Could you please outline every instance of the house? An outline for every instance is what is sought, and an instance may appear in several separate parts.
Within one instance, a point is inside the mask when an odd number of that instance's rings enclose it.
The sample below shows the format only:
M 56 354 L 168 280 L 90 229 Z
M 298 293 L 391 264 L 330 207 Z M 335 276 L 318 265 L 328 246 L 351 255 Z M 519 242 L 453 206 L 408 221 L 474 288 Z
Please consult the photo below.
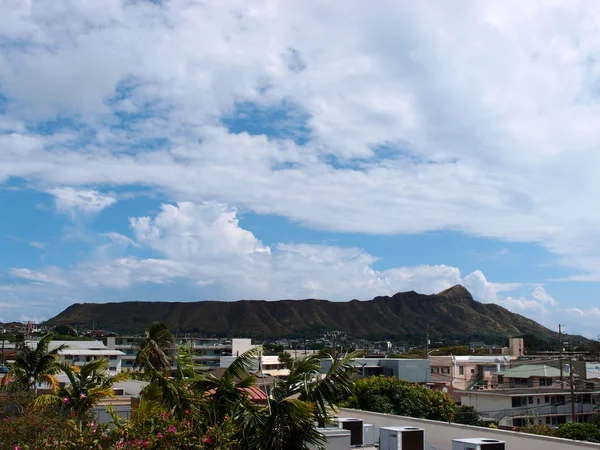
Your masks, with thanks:
M 484 419 L 497 422 L 502 427 L 521 427 L 531 424 L 542 424 L 554 426 L 571 421 L 572 408 L 570 390 L 566 388 L 538 387 L 510 389 L 462 391 L 461 396 L 461 404 L 475 407 Z M 591 415 L 599 412 L 600 402 L 600 389 L 584 389 L 576 388 L 575 393 L 575 411 L 578 423 L 588 421 Z

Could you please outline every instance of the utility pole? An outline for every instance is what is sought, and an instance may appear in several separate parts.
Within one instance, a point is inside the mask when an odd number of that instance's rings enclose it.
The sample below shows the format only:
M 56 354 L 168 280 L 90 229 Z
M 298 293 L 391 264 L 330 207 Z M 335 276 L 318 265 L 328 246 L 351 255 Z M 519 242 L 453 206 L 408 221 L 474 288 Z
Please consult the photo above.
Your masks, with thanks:
M 563 381 L 563 369 L 562 358 L 563 348 L 562 335 L 562 331 L 561 324 L 559 324 L 559 358 L 560 376 L 560 380 Z
M 425 351 L 425 359 L 429 359 L 429 339 L 428 328 L 428 324 L 426 328 Z
M 307 353 L 307 349 L 306 336 L 306 332 L 303 332 L 303 336 L 304 350 L 304 355 L 306 359 Z
M 570 368 L 569 372 L 570 388 L 571 404 L 571 408 L 572 422 L 577 423 L 576 412 L 576 397 L 574 387 L 574 373 L 572 360 L 572 356 L 569 356 L 569 364 Z

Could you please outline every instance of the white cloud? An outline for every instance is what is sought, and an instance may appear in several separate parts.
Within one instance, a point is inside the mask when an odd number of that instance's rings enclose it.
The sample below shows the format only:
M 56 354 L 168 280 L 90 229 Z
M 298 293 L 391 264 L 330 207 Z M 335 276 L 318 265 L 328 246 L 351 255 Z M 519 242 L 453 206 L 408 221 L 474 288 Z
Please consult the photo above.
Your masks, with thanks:
M 265 2 L 234 2 L 226 8 L 214 2 L 172 2 L 159 7 L 147 2 L 105 2 L 107 6 L 41 1 L 0 5 L 6 41 L 20 43 L 0 49 L 0 86 L 8 101 L 1 134 L 0 179 L 19 177 L 52 185 L 142 185 L 165 191 L 175 200 L 183 198 L 198 202 L 211 198 L 263 213 L 278 214 L 307 225 L 332 230 L 379 233 L 407 233 L 447 229 L 508 240 L 538 242 L 562 257 L 564 263 L 600 275 L 598 223 L 600 216 L 593 207 L 600 189 L 594 169 L 600 157 L 595 148 L 600 136 L 596 121 L 595 78 L 600 66 L 593 57 L 600 49 L 594 23 L 600 16 L 596 3 L 556 2 L 541 9 L 508 2 L 495 6 L 474 1 L 433 10 L 423 4 L 380 3 L 376 8 L 357 1 L 342 11 L 335 3 L 282 5 Z M 229 133 L 218 125 L 224 117 L 236 115 L 236 105 L 250 103 L 263 110 L 284 105 L 295 109 L 282 130 L 296 133 L 298 120 L 305 120 L 309 141 L 301 147 L 285 140 Z M 42 135 L 27 131 L 26 123 L 70 117 L 77 125 Z M 98 211 L 115 199 L 87 194 L 76 200 L 79 209 Z M 277 114 L 264 119 L 277 130 Z
M 596 168 L 600 162 L 597 94 L 600 8 L 596 2 L 558 1 L 542 6 L 513 1 L 486 3 L 475 1 L 433 8 L 422 2 L 350 2 L 344 9 L 332 2 L 281 4 L 270 2 L 168 2 L 158 6 L 151 2 L 61 2 L 42 0 L 34 2 L 0 2 L 0 26 L 5 44 L 0 50 L 0 93 L 6 98 L 0 123 L 0 181 L 21 177 L 37 186 L 71 186 L 52 189 L 58 209 L 73 215 L 97 213 L 117 201 L 113 196 L 92 191 L 88 187 L 141 185 L 160 192 L 173 202 L 184 199 L 199 204 L 209 198 L 262 214 L 276 214 L 318 229 L 386 234 L 449 230 L 512 241 L 539 243 L 581 272 L 571 280 L 600 280 L 600 211 L 595 207 L 600 189 Z M 279 292 L 289 292 L 297 278 L 273 268 L 273 261 L 295 267 L 303 260 L 333 270 L 307 246 L 268 248 L 232 223 L 215 231 L 182 224 L 172 214 L 181 212 L 183 202 L 153 219 L 137 218 L 132 224 L 137 241 L 179 264 L 202 255 L 242 255 L 278 281 Z M 412 283 L 423 291 L 434 279 L 456 280 L 455 267 L 397 268 L 383 274 L 372 269 L 371 257 L 358 250 L 330 250 L 359 278 L 347 282 L 385 290 Z M 230 133 L 222 124 L 240 112 L 239 105 L 252 105 L 246 115 L 255 120 L 253 108 L 270 112 L 259 124 L 295 135 L 304 126 L 306 142 L 299 146 L 288 139 Z M 483 298 L 493 299 L 512 286 L 487 282 L 477 273 L 464 277 Z M 208 263 L 193 275 L 199 284 L 223 278 Z M 328 282 L 316 277 L 301 292 L 315 292 Z M 277 123 L 282 107 L 294 109 L 282 127 Z M 185 215 L 203 218 L 212 211 L 207 205 Z M 258 292 L 269 292 L 258 279 L 247 279 Z M 185 229 L 185 240 L 174 237 L 180 232 L 168 222 Z M 341 296 L 346 293 L 334 286 L 329 290 Z M 230 243 L 214 247 L 213 239 Z M 197 239 L 199 231 L 213 238 Z
M 56 208 L 60 211 L 68 213 L 72 215 L 79 213 L 86 215 L 97 213 L 110 206 L 116 202 L 116 197 L 104 195 L 96 191 L 92 190 L 79 190 L 69 187 L 63 187 L 61 188 L 54 188 L 47 191 L 54 196 Z
M 542 303 L 551 305 L 555 305 L 558 303 L 555 298 L 550 295 L 542 286 L 537 286 L 532 293 L 532 297 Z
M 116 232 L 107 232 L 100 235 L 107 238 L 112 242 L 118 245 L 126 247 L 129 246 L 136 247 L 140 246 L 137 243 L 128 237 Z
M 10 275 L 17 278 L 43 284 L 68 285 L 68 282 L 63 278 L 61 269 L 54 267 L 48 267 L 41 271 L 35 271 L 25 268 L 11 268 L 9 271 Z
M 251 232 L 240 227 L 235 210 L 223 204 L 182 202 L 176 205 L 164 204 L 154 217 L 130 218 L 130 224 L 136 237 L 135 242 L 117 232 L 104 235 L 121 246 L 137 249 L 142 247 L 157 253 L 156 257 L 142 258 L 129 255 L 117 258 L 101 254 L 68 270 L 49 267 L 35 271 L 23 268 L 11 269 L 10 276 L 33 282 L 32 287 L 45 286 L 43 291 L 28 291 L 28 285 L 8 286 L 3 290 L 19 297 L 27 294 L 32 298 L 62 296 L 61 305 L 70 298 L 98 301 L 101 297 L 86 294 L 114 290 L 127 292 L 143 284 L 168 285 L 180 284 L 194 287 L 201 293 L 201 287 L 211 286 L 211 298 L 230 300 L 244 298 L 266 299 L 299 298 L 324 298 L 332 300 L 369 299 L 378 295 L 391 295 L 400 291 L 414 290 L 420 293 L 433 294 L 456 284 L 463 284 L 477 300 L 498 304 L 553 328 L 558 323 L 566 324 L 588 335 L 593 332 L 593 317 L 600 315 L 599 310 L 556 309 L 557 301 L 541 286 L 532 287 L 528 296 L 499 295 L 500 292 L 511 292 L 510 287 L 523 288 L 520 283 L 493 283 L 479 270 L 463 276 L 458 268 L 444 265 L 404 267 L 396 267 L 381 271 L 374 268 L 377 258 L 360 249 L 298 243 L 280 243 L 269 249 Z M 56 313 L 47 303 L 41 310 Z M 176 294 L 163 300 L 179 300 Z M 583 314 L 588 320 L 579 326 Z

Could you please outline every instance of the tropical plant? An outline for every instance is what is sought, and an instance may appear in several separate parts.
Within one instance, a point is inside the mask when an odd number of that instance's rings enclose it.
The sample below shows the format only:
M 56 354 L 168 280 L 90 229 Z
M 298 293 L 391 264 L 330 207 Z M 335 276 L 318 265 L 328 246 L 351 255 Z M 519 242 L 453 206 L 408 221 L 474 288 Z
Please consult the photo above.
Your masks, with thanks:
M 112 376 L 108 374 L 109 361 L 105 357 L 87 362 L 81 366 L 71 366 L 67 364 L 61 364 L 61 369 L 69 379 L 69 384 L 62 388 L 55 394 L 40 395 L 35 401 L 36 406 L 58 404 L 80 423 L 84 422 L 89 411 L 103 399 L 114 396 L 113 385 L 128 378 L 128 374 L 123 372 Z
M 455 423 L 465 424 L 466 425 L 481 426 L 482 422 L 480 413 L 476 410 L 474 406 L 468 405 L 462 405 L 455 408 L 454 419 Z
M 296 449 L 306 449 L 308 445 L 321 446 L 324 437 L 318 432 L 316 422 L 322 426 L 330 420 L 331 414 L 339 400 L 351 392 L 352 381 L 351 376 L 357 371 L 351 361 L 357 354 L 349 354 L 343 355 L 338 353 L 333 357 L 329 355 L 333 363 L 325 376 L 319 377 L 321 361 L 316 354 L 300 360 L 291 360 L 289 368 L 289 376 L 284 380 L 279 380 L 272 390 L 268 411 L 257 422 L 261 428 L 249 438 L 256 448 L 267 450 Z
M 578 423 L 570 422 L 572 423 L 561 424 L 556 431 L 556 435 L 562 438 L 600 443 L 600 431 L 593 423 Z
M 346 400 L 345 405 L 349 407 L 371 411 L 443 421 L 453 421 L 456 404 L 450 396 L 439 391 L 430 390 L 418 384 L 399 380 L 394 377 L 374 376 L 369 378 L 360 379 L 354 385 L 352 395 Z
M 145 331 L 145 337 L 139 343 L 139 350 L 136 359 L 134 363 L 134 367 L 141 367 L 149 371 L 153 369 L 162 373 L 166 373 L 170 370 L 172 357 L 171 354 L 175 345 L 174 337 L 170 332 L 165 324 L 160 322 L 153 322 Z
M 210 373 L 200 375 L 191 383 L 190 388 L 203 400 L 202 405 L 205 411 L 207 422 L 212 425 L 218 425 L 227 417 L 235 423 L 242 425 L 247 418 L 243 415 L 254 411 L 256 405 L 251 403 L 247 389 L 256 385 L 257 377 L 249 372 L 254 366 L 254 362 L 260 353 L 261 348 L 257 347 L 246 352 L 235 359 L 230 366 L 226 368 L 220 377 Z
M 65 348 L 64 344 L 49 351 L 49 345 L 53 338 L 54 334 L 50 333 L 42 337 L 38 342 L 35 348 L 31 348 L 26 342 L 22 342 L 19 346 L 19 351 L 8 373 L 2 380 L 2 385 L 7 386 L 9 379 L 13 379 L 15 387 L 27 389 L 33 389 L 35 397 L 37 396 L 39 383 L 44 383 L 50 386 L 54 392 L 58 387 L 58 382 L 55 376 L 61 371 L 61 367 L 59 363 L 58 353 Z

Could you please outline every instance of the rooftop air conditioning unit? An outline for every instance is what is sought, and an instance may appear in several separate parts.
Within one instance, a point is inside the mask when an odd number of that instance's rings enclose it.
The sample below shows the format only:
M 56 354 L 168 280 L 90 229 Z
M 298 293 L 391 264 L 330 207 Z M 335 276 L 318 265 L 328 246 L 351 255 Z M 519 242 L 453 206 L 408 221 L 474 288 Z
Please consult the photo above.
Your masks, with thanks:
M 481 438 L 466 438 L 462 439 L 458 439 L 452 440 L 452 450 L 506 450 L 506 445 L 504 441 L 497 440 L 493 439 Z
M 352 418 L 338 418 L 339 428 L 345 429 L 350 431 L 351 435 L 351 446 L 364 446 L 363 437 L 364 429 L 363 431 L 364 422 L 362 419 Z
M 381 427 L 379 431 L 380 438 L 379 439 L 380 444 L 379 449 L 382 450 L 424 450 L 424 429 L 415 427 Z
M 376 441 L 375 434 L 375 428 L 373 424 L 364 424 L 363 427 L 363 445 L 368 446 L 372 446 L 374 445 Z
M 316 450 L 319 448 L 324 448 L 326 450 L 348 450 L 350 447 L 351 432 L 348 430 L 336 428 L 316 428 L 324 436 L 325 440 L 321 447 L 318 447 L 308 443 L 307 447 L 311 450 Z

